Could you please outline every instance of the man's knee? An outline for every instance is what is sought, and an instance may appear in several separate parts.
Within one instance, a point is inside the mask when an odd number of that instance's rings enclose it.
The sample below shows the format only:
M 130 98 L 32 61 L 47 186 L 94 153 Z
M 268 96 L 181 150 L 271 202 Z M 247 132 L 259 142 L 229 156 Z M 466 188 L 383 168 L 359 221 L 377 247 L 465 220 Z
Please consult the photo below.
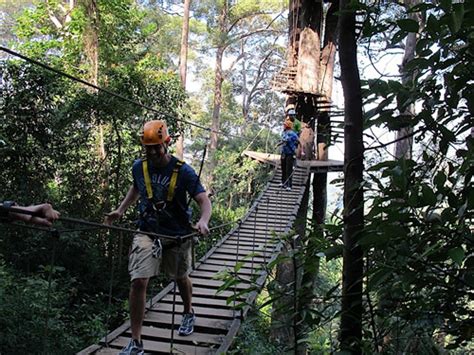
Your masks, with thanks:
M 187 283 L 191 284 L 191 280 L 187 274 L 176 278 L 177 283 L 182 284 L 189 284 Z
M 145 291 L 148 283 L 148 278 L 137 278 L 132 281 L 131 286 L 132 291 L 137 292 L 141 292 Z

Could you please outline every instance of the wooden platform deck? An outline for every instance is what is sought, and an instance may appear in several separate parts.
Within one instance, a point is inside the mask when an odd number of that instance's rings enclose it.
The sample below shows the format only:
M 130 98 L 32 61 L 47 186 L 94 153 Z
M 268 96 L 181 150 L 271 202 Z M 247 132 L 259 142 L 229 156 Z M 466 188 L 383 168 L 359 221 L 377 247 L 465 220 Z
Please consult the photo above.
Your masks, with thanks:
M 176 313 L 173 327 L 172 320 L 173 284 L 171 283 L 155 296 L 146 311 L 143 330 L 143 340 L 145 353 L 162 354 L 223 354 L 228 350 L 249 310 L 249 306 L 237 311 L 233 303 L 228 304 L 227 299 L 234 294 L 234 289 L 221 292 L 216 292 L 224 282 L 215 278 L 216 273 L 226 270 L 234 271 L 235 262 L 244 262 L 237 274 L 241 282 L 235 286 L 235 291 L 249 291 L 237 299 L 237 304 L 243 302 L 247 305 L 253 304 L 259 291 L 264 284 L 267 274 L 265 266 L 277 256 L 281 248 L 281 244 L 276 236 L 288 233 L 293 226 L 309 174 L 309 167 L 298 166 L 294 172 L 292 191 L 288 191 L 279 187 L 281 175 L 277 172 L 251 207 L 240 224 L 223 237 L 199 262 L 190 274 L 193 284 L 193 306 L 197 317 L 193 334 L 183 338 L 176 333 L 181 319 L 182 305 L 181 298 L 177 294 L 176 301 Z M 130 336 L 130 324 L 128 321 L 113 331 L 98 343 L 83 350 L 78 354 L 115 354 L 128 343 Z M 172 327 L 174 340 L 172 347 L 170 341 Z
M 343 171 L 344 163 L 343 161 L 331 160 L 324 161 L 316 160 L 297 160 L 296 163 L 297 167 L 308 168 L 312 173 L 327 172 L 334 172 Z M 252 159 L 268 164 L 275 166 L 280 166 L 280 154 L 273 154 L 251 151 L 244 151 L 243 154 Z

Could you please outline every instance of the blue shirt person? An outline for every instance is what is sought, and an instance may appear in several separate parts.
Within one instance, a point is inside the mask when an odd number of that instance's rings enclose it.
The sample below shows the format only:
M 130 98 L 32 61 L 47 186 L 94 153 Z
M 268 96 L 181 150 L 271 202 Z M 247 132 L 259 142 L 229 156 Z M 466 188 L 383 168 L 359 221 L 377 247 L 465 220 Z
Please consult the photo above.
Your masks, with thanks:
M 284 130 L 282 134 L 282 139 L 280 145 L 282 146 L 281 151 L 281 169 L 282 179 L 281 186 L 287 189 L 287 190 L 291 190 L 292 186 L 292 182 L 293 168 L 295 161 L 295 153 L 298 143 L 298 136 L 293 130 L 293 122 L 287 118 L 284 123 Z
M 109 224 L 120 218 L 131 205 L 137 201 L 140 214 L 139 229 L 172 236 L 184 235 L 190 231 L 190 215 L 187 203 L 187 193 L 197 202 L 200 210 L 200 217 L 194 228 L 203 235 L 210 234 L 208 225 L 212 210 L 211 203 L 194 170 L 189 166 L 168 153 L 168 146 L 171 139 L 165 121 L 154 120 L 145 123 L 141 137 L 141 142 L 146 152 L 146 160 L 136 160 L 132 166 L 133 183 L 119 207 L 107 215 L 105 222 Z M 183 317 L 177 334 L 184 336 L 189 335 L 193 332 L 196 317 L 192 308 L 192 284 L 189 274 L 191 259 L 191 239 L 187 239 L 183 243 L 179 243 L 180 239 L 176 238 L 177 243 L 162 244 L 160 238 L 152 238 L 139 232 L 134 237 L 129 258 L 129 271 L 131 279 L 131 289 L 129 294 L 131 333 L 131 340 L 119 354 L 132 354 L 143 353 L 143 343 L 141 337 L 147 287 L 150 278 L 157 275 L 161 266 L 167 274 L 176 280 L 183 303 Z M 170 243 L 170 238 L 163 239 L 163 243 Z

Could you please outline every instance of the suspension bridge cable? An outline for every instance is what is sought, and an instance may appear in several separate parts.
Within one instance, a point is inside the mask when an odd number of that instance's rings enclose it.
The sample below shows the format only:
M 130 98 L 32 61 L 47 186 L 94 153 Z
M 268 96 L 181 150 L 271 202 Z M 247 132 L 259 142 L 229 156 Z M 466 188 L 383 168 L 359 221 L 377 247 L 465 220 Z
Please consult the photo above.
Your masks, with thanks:
M 137 230 L 123 227 L 88 221 L 76 218 L 60 217 L 57 221 L 80 224 L 90 226 L 96 228 L 80 229 L 75 230 L 71 229 L 57 231 L 61 233 L 65 232 L 86 231 L 96 229 L 107 229 L 131 233 L 135 234 L 138 233 L 157 238 L 176 240 L 176 239 L 185 240 L 200 235 L 200 232 L 195 232 L 181 236 L 174 236 Z M 24 210 L 20 208 L 0 206 L 0 210 L 2 209 L 12 213 L 31 215 L 32 216 L 41 217 L 40 213 Z M 12 225 L 44 231 L 51 231 L 51 228 L 47 228 L 17 223 L 12 223 Z M 220 224 L 209 229 L 210 231 L 230 225 L 236 223 L 239 219 Z
M 58 69 L 52 67 L 39 61 L 2 46 L 0 46 L 0 50 L 38 66 L 74 81 L 108 94 L 122 100 L 156 113 L 162 116 L 167 117 L 191 126 L 217 134 L 219 134 L 234 138 L 240 138 L 238 136 L 209 128 L 190 121 L 178 118 L 169 113 L 163 112 L 155 108 L 145 104 L 143 104 L 119 94 L 76 77 Z
M 180 236 L 173 236 L 150 232 L 142 231 L 138 231 L 134 229 L 100 223 L 87 221 L 82 219 L 63 217 L 59 217 L 58 221 L 80 224 L 95 227 L 99 229 L 106 229 L 127 232 L 135 234 L 138 233 L 146 235 L 157 238 L 169 239 L 174 240 L 179 239 L 184 240 L 195 236 L 199 234 L 198 232 L 194 232 L 186 235 Z M 39 213 L 35 212 L 27 211 L 20 208 L 0 206 L 0 208 L 8 211 L 12 213 L 24 214 L 38 217 L 42 217 Z M 14 224 L 16 225 L 23 226 L 22 224 Z M 45 230 L 50 230 L 48 229 L 42 229 Z

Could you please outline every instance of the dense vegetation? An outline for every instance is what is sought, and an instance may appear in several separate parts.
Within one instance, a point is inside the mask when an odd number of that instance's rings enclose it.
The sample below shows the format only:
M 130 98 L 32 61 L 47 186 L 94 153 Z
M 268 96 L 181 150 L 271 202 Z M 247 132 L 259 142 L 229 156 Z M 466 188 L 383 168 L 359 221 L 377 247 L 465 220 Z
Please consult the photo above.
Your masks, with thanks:
M 235 1 L 224 28 L 215 21 L 222 9 L 222 1 L 195 1 L 191 23 L 190 54 L 194 77 L 203 85 L 196 91 L 185 92 L 176 73 L 181 21 L 172 2 L 117 0 L 98 0 L 97 17 L 90 16 L 90 1 L 79 1 L 75 7 L 67 10 L 63 1 L 24 1 L 24 7 L 0 8 L 14 29 L 1 28 L 9 47 L 60 70 L 87 80 L 155 109 L 151 110 L 84 86 L 20 59 L 1 57 L 0 146 L 0 197 L 26 204 L 49 201 L 65 216 L 98 221 L 122 199 L 131 181 L 130 166 L 141 153 L 137 135 L 144 120 L 165 117 L 174 133 L 185 131 L 187 160 L 198 170 L 203 149 L 210 139 L 208 131 L 186 125 L 178 126 L 179 119 L 210 127 L 215 113 L 215 70 L 207 62 L 220 46 L 234 63 L 223 74 L 219 143 L 212 159 L 223 163 L 205 171 L 205 181 L 212 176 L 214 210 L 211 227 L 240 218 L 266 181 L 269 170 L 240 156 L 243 149 L 273 151 L 283 106 L 281 98 L 269 92 L 269 79 L 285 54 L 278 42 L 285 24 L 278 2 Z M 389 143 L 374 142 L 366 151 L 364 183 L 365 197 L 365 224 L 358 243 L 364 250 L 364 307 L 362 347 L 366 353 L 468 353 L 472 351 L 474 262 L 472 227 L 474 207 L 473 176 L 474 146 L 472 110 L 473 2 L 442 1 L 420 4 L 411 9 L 397 4 L 358 3 L 357 10 L 364 11 L 360 47 L 365 50 L 364 61 L 378 62 L 389 51 L 400 50 L 408 33 L 419 33 L 415 58 L 404 67 L 414 78 L 406 83 L 383 73 L 363 77 L 365 132 L 370 140 L 375 130 L 394 131 L 412 127 L 415 146 L 412 158 L 394 158 Z M 127 316 L 128 275 L 125 268 L 130 235 L 59 223 L 58 234 L 4 224 L 0 224 L 0 353 L 73 353 L 94 342 Z M 340 316 L 342 235 L 344 222 L 337 207 L 323 228 L 308 224 L 306 243 L 292 253 L 305 270 L 318 274 L 318 282 L 285 288 L 272 277 L 253 314 L 256 320 L 245 325 L 232 353 L 275 353 L 288 351 L 290 344 L 267 343 L 273 301 L 284 295 L 312 301 L 297 311 L 299 340 L 313 353 L 330 353 L 339 348 L 337 338 Z M 200 244 L 197 254 L 202 255 L 226 229 Z M 135 213 L 131 210 L 120 224 L 132 227 Z M 414 11 L 426 19 L 422 25 L 406 17 Z M 406 116 L 406 107 L 416 102 L 416 115 Z M 153 293 L 167 281 L 159 279 L 148 292 Z M 235 98 L 244 96 L 243 105 Z

